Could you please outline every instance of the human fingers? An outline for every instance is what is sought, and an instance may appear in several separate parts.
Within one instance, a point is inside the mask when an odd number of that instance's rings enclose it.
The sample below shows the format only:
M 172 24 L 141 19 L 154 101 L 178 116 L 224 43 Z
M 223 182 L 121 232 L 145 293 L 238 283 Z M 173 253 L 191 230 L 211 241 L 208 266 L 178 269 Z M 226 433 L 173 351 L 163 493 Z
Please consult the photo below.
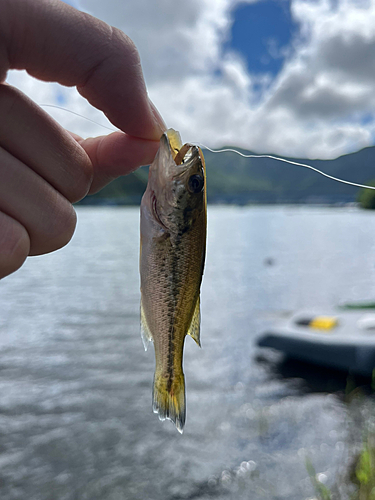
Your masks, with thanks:
M 93 173 L 92 165 L 88 156 L 76 141 L 46 113 L 33 102 L 18 90 L 8 85 L 0 84 L 0 146 L 33 170 L 72 203 L 83 198 L 90 189 Z
M 29 239 L 29 255 L 35 255 L 47 253 L 62 247 L 71 239 L 76 225 L 76 215 L 71 203 L 39 175 L 3 148 L 0 146 L 0 212 L 17 221 L 27 232 Z M 5 221 L 8 227 L 10 223 Z
M 72 237 L 76 222 L 76 216 L 71 203 L 84 197 L 90 187 L 92 178 L 92 167 L 89 157 L 74 139 L 33 102 L 17 90 L 7 85 L 0 84 L 0 186 L 0 279 L 18 269 L 23 263 L 27 256 L 48 253 L 64 246 Z
M 158 140 L 165 129 L 165 125 L 156 109 L 149 101 L 144 81 L 138 52 L 133 42 L 120 31 L 95 18 L 79 11 L 60 1 L 38 0 L 37 2 L 26 0 L 1 0 L 0 30 L 1 34 L 0 49 L 0 80 L 4 79 L 8 68 L 25 69 L 33 76 L 44 81 L 56 81 L 67 86 L 76 86 L 81 94 L 94 106 L 103 111 L 114 125 L 129 135 L 150 140 Z
M 43 254 L 57 249 L 65 245 L 70 239 L 74 231 L 75 223 L 75 213 L 70 203 L 81 199 L 90 189 L 92 193 L 118 175 L 128 173 L 141 164 L 151 162 L 157 148 L 157 142 L 133 138 L 122 133 L 114 133 L 107 137 L 82 141 L 83 147 L 68 133 L 57 124 L 42 110 L 19 91 L 7 85 L 0 85 L 0 177 L 0 211 L 8 215 L 7 226 L 12 222 L 12 228 L 24 228 L 28 243 L 27 247 L 22 243 L 10 258 L 5 250 L 0 260 L 0 277 L 20 267 L 25 257 L 21 251 L 26 249 L 30 255 Z M 3 234 L 10 234 L 1 223 L 0 228 Z M 0 242 L 0 254 L 2 249 Z
M 14 272 L 21 267 L 28 255 L 29 254 L 30 244 L 29 236 L 26 230 L 19 222 L 0 211 L 0 279 Z
M 91 161 L 93 172 L 93 179 L 89 190 L 89 194 L 95 193 L 111 181 L 121 175 L 126 175 L 134 171 L 141 165 L 148 165 L 153 161 L 159 146 L 159 142 L 140 139 L 117 132 L 105 136 L 86 139 L 82 139 L 75 136 L 77 140 L 89 157 Z

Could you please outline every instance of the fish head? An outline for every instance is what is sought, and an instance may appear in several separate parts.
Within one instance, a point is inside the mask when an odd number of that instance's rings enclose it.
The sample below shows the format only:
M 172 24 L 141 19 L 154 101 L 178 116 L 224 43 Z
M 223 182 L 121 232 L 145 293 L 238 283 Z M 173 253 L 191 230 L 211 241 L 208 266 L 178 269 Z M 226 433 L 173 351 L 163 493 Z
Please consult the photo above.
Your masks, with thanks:
M 191 219 L 196 218 L 197 213 L 206 213 L 206 175 L 204 158 L 201 150 L 198 146 L 189 144 L 182 144 L 179 134 L 170 128 L 161 138 L 159 149 L 154 161 L 150 167 L 148 186 L 149 191 L 150 207 L 156 221 L 166 229 L 170 229 L 179 222 L 181 226 L 182 216 L 187 225 L 191 225 Z

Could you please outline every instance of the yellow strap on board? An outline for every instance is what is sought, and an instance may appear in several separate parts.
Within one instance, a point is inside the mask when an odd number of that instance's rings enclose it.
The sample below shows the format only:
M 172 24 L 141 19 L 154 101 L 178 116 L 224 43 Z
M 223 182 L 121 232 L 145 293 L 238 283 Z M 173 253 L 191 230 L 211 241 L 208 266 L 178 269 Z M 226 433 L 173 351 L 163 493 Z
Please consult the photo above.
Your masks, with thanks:
M 318 316 L 316 317 L 310 321 L 309 326 L 311 328 L 322 330 L 331 330 L 337 326 L 338 322 L 337 318 L 328 316 Z

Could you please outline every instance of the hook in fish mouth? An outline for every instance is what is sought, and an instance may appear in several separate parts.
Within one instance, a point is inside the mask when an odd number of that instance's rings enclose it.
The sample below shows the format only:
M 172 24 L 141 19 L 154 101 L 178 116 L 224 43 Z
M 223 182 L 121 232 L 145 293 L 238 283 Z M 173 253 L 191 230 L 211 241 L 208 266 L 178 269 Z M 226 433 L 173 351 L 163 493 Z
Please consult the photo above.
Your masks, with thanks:
M 199 154 L 199 149 L 196 145 L 189 143 L 183 144 L 179 133 L 172 129 L 168 129 L 164 134 L 168 144 L 171 154 L 176 166 L 178 166 L 188 161 L 197 153 Z
M 193 155 L 193 148 L 197 148 L 194 145 L 187 143 L 183 145 L 176 155 L 174 159 L 176 165 L 180 165 L 191 158 Z

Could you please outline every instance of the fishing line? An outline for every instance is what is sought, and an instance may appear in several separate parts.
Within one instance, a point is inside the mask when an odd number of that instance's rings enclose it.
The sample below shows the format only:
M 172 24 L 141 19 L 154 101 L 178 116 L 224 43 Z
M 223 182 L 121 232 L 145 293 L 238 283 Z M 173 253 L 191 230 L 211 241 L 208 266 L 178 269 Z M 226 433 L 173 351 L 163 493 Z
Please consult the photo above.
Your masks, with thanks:
M 93 123 L 97 125 L 112 131 L 118 131 L 118 129 L 112 128 L 97 122 L 93 120 L 78 113 L 63 107 L 57 105 L 49 104 L 39 104 L 39 106 L 43 107 L 47 107 L 59 109 L 68 112 L 77 116 Z
M 109 130 L 113 132 L 119 131 L 119 129 L 112 128 L 95 121 L 89 118 L 78 113 L 63 107 L 57 105 L 49 104 L 39 104 L 39 106 L 44 107 L 56 108 L 75 115 L 79 117 L 89 121 L 99 126 Z M 145 181 L 144 174 L 139 170 L 141 169 L 138 169 L 132 172 L 135 176 L 136 177 L 142 181 L 142 182 Z
M 244 154 L 234 149 L 229 148 L 214 150 L 203 144 L 196 142 L 198 143 L 193 143 L 213 153 L 231 152 L 245 158 L 266 158 L 309 169 L 325 177 L 337 182 L 356 187 L 375 190 L 375 186 L 371 186 L 357 183 L 338 178 L 328 174 L 310 165 L 301 163 L 270 155 L 263 154 L 259 155 L 251 154 Z M 76 112 L 60 106 L 51 104 L 40 104 L 41 107 L 49 107 L 59 109 L 68 112 L 104 128 L 112 131 L 116 131 L 119 129 L 112 128 L 97 122 Z
M 335 181 L 341 183 L 357 187 L 375 190 L 375 186 L 365 185 L 349 181 L 332 176 L 310 165 L 305 164 L 270 155 L 264 155 L 266 154 L 259 155 L 251 154 L 247 155 L 240 152 L 234 149 L 229 148 L 217 150 L 214 150 L 200 143 L 195 143 L 213 153 L 232 152 L 241 156 L 245 158 L 267 158 L 291 164 L 297 166 L 305 168 L 310 169 L 325 177 Z

